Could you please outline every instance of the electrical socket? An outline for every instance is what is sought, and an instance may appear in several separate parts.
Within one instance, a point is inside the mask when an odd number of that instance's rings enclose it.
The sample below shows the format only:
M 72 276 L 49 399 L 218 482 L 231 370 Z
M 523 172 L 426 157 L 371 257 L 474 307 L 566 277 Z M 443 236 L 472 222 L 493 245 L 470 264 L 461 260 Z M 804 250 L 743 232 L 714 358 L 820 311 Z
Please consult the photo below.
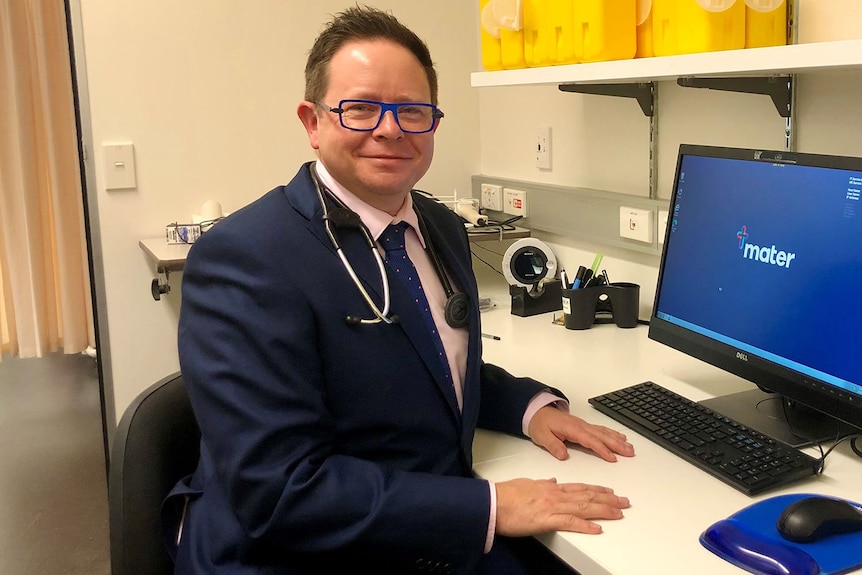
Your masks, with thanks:
M 620 237 L 634 240 L 646 243 L 652 243 L 653 239 L 653 211 L 648 209 L 640 209 L 623 206 L 620 206 L 619 211 L 620 216 L 619 227 L 619 231 Z
M 527 192 L 522 190 L 518 190 L 510 188 L 503 188 L 504 203 L 503 210 L 506 214 L 521 216 L 525 218 L 528 216 L 527 205 Z
M 481 187 L 480 207 L 486 209 L 497 211 L 503 211 L 502 186 L 498 185 L 483 183 Z

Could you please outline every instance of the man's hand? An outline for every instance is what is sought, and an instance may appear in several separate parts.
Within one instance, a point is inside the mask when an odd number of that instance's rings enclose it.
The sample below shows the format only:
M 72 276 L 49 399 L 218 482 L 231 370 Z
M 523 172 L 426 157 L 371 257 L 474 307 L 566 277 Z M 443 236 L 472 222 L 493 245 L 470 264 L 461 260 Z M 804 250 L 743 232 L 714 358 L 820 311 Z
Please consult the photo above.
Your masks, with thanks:
M 634 456 L 634 448 L 626 439 L 625 435 L 606 427 L 592 424 L 552 406 L 545 406 L 538 410 L 529 423 L 528 432 L 533 442 L 546 450 L 559 460 L 565 460 L 568 456 L 567 442 L 576 443 L 594 452 L 603 459 L 610 462 L 616 461 L 616 454 L 628 457 Z
M 601 533 L 602 527 L 591 519 L 622 519 L 622 509 L 629 507 L 629 499 L 614 494 L 613 490 L 605 487 L 582 484 L 559 484 L 555 479 L 535 480 L 521 478 L 495 483 L 497 499 L 496 533 L 512 537 L 532 535 L 556 530 L 596 534 Z

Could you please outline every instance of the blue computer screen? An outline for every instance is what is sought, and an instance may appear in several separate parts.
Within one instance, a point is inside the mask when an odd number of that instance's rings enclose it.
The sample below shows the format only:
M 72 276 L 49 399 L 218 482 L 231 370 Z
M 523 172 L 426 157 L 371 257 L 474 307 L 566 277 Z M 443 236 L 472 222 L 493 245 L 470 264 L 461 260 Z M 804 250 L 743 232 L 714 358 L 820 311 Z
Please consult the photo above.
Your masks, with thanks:
M 726 158 L 684 155 L 679 165 L 664 256 L 663 275 L 655 313 L 658 317 L 857 394 L 862 394 L 862 208 L 860 201 L 862 171 Z

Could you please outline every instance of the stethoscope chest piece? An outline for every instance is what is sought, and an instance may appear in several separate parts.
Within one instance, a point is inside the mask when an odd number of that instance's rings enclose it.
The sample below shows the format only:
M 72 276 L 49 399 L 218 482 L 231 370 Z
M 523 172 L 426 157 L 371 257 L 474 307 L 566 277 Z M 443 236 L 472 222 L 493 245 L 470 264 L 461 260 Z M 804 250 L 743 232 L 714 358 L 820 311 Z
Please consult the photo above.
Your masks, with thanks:
M 467 326 L 470 314 L 470 302 L 468 296 L 463 292 L 455 292 L 448 296 L 444 309 L 446 323 L 451 327 L 457 329 Z

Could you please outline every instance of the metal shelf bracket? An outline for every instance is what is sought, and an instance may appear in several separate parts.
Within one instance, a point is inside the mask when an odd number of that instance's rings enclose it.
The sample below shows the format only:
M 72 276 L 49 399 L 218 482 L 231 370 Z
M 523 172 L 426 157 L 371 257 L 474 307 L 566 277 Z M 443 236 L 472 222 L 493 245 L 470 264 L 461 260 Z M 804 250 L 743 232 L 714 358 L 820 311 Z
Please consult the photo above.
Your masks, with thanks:
M 677 79 L 677 84 L 683 87 L 705 88 L 726 91 L 766 95 L 770 96 L 780 116 L 784 118 L 790 118 L 792 110 L 792 93 L 793 83 L 792 76 L 786 75 L 779 76 L 757 77 L 722 78 L 682 77 Z
M 560 91 L 577 93 L 624 97 L 635 98 L 642 110 L 645 116 L 651 117 L 654 112 L 655 87 L 654 82 L 642 82 L 638 83 L 583 84 L 561 84 L 558 86 Z

